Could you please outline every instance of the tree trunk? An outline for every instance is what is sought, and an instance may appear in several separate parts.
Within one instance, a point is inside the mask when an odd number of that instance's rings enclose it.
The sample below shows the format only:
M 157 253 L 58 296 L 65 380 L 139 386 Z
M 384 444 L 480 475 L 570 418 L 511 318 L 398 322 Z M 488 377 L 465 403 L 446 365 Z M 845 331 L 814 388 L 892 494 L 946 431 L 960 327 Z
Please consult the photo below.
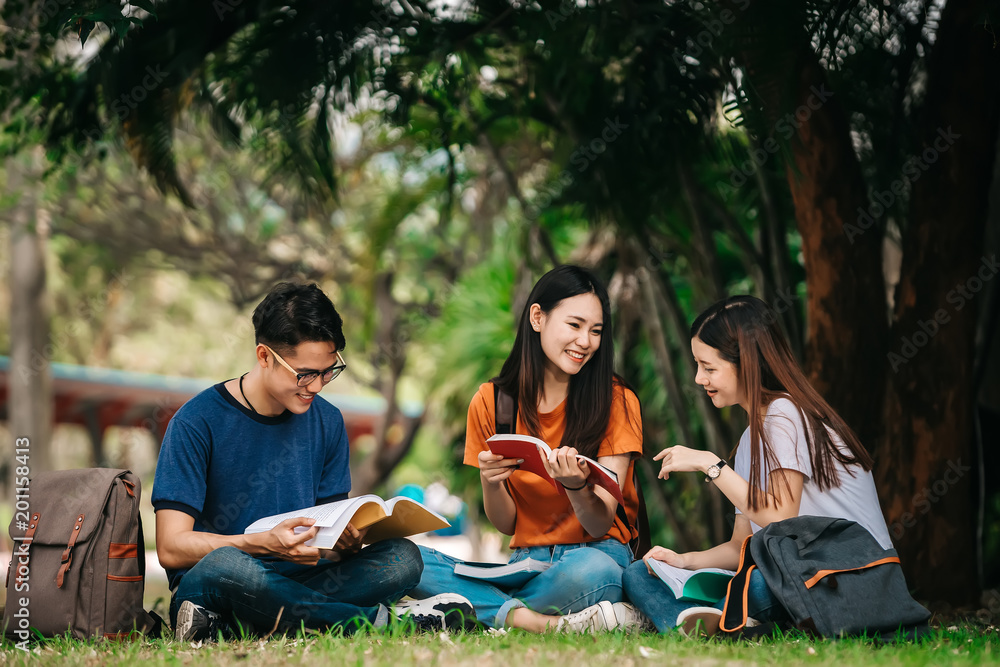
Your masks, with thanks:
M 35 206 L 38 177 L 28 175 L 37 171 L 33 166 L 27 167 L 17 159 L 9 159 L 7 166 L 9 194 L 20 198 L 12 219 L 10 288 L 11 292 L 11 360 L 8 376 L 9 424 L 18 454 L 26 453 L 30 475 L 53 469 L 50 455 L 53 412 L 50 367 L 52 351 L 48 344 L 48 317 L 45 298 L 46 287 L 45 247 L 48 225 Z M 41 157 L 36 155 L 29 158 L 31 166 Z
M 750 101 L 763 107 L 749 112 L 753 118 L 767 121 L 761 143 L 769 154 L 777 152 L 779 142 L 789 138 L 790 159 L 785 169 L 802 243 L 807 283 L 805 366 L 811 382 L 870 447 L 880 435 L 881 403 L 859 388 L 882 386 L 885 369 L 884 351 L 888 335 L 887 308 L 881 262 L 882 234 L 878 226 L 858 235 L 851 232 L 858 224 L 859 211 L 868 207 L 865 183 L 851 140 L 848 117 L 834 91 L 829 90 L 826 74 L 799 23 L 783 20 L 787 34 L 774 35 L 775 7 L 758 3 L 745 12 L 746 24 L 736 42 L 738 64 L 746 71 L 746 88 L 758 98 Z
M 793 54 L 790 68 L 779 59 L 763 60 L 748 50 L 749 70 L 773 82 L 776 70 L 794 84 L 792 104 L 782 104 L 779 86 L 759 86 L 769 113 L 776 103 L 779 113 L 770 117 L 777 130 L 783 120 L 796 126 L 787 174 L 803 244 L 808 284 L 808 337 L 804 355 L 812 382 L 876 453 L 876 474 L 884 509 L 911 583 L 924 598 L 970 600 L 976 591 L 973 525 L 971 428 L 974 403 L 972 375 L 976 303 L 954 293 L 959 283 L 973 289 L 992 269 L 982 256 L 983 227 L 997 132 L 997 86 L 998 58 L 990 33 L 983 30 L 986 0 L 947 3 L 929 61 L 923 127 L 927 167 L 913 186 L 910 221 L 904 230 L 904 263 L 897 293 L 893 335 L 889 337 L 881 255 L 883 237 L 878 206 L 869 204 L 844 111 L 824 87 L 826 76 L 810 46 L 803 44 Z
M 882 263 L 882 233 L 875 226 L 862 233 L 855 233 L 860 211 L 869 208 L 860 166 L 853 149 L 847 116 L 836 97 L 827 93 L 825 74 L 809 47 L 801 48 L 795 69 L 795 97 L 789 111 L 800 125 L 792 142 L 792 160 L 786 170 L 802 244 L 807 280 L 807 338 L 805 346 L 805 364 L 811 382 L 870 448 L 880 436 L 881 401 L 862 388 L 881 386 L 885 371 L 885 351 L 888 334 L 887 310 Z
M 960 603 L 974 601 L 981 584 L 976 577 L 974 412 L 976 404 L 974 381 L 975 334 L 983 284 L 997 276 L 997 256 L 984 253 L 983 243 L 1000 116 L 1000 94 L 995 83 L 1000 77 L 1000 55 L 982 24 L 986 1 L 952 0 L 946 4 L 928 66 L 928 85 L 921 131 L 923 147 L 916 157 L 928 167 L 913 184 L 910 218 L 903 240 L 903 261 L 888 359 L 887 437 L 879 449 L 878 483 L 891 532 L 909 579 L 921 597 Z

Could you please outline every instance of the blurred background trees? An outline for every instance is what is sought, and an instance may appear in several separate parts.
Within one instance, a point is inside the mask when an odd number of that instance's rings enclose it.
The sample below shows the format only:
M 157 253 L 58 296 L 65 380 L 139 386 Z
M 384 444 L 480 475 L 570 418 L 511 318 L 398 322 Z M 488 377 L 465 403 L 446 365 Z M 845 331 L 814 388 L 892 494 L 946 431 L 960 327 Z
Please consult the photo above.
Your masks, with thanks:
M 882 505 L 911 583 L 925 599 L 966 602 L 997 579 L 1000 497 L 993 475 L 1000 408 L 996 275 L 1000 50 L 994 32 L 997 9 L 985 0 L 722 2 L 287 2 L 216 0 L 5 2 L 5 40 L 0 71 L 6 218 L 45 222 L 24 225 L 46 249 L 50 316 L 51 359 L 221 379 L 242 371 L 249 310 L 276 279 L 319 280 L 346 317 L 353 389 L 381 393 L 393 417 L 409 399 L 423 402 L 424 412 L 381 434 L 355 461 L 355 490 L 441 477 L 476 506 L 478 481 L 459 464 L 468 399 L 500 366 L 528 291 L 538 275 L 559 262 L 586 263 L 607 279 L 614 297 L 618 367 L 642 398 L 646 451 L 682 442 L 728 455 L 745 425 L 738 410 L 716 411 L 693 382 L 687 327 L 698 311 L 727 294 L 752 292 L 774 305 L 811 378 L 873 450 Z M 731 506 L 692 475 L 658 483 L 648 457 L 642 470 L 657 541 L 686 550 L 724 539 L 731 529 Z

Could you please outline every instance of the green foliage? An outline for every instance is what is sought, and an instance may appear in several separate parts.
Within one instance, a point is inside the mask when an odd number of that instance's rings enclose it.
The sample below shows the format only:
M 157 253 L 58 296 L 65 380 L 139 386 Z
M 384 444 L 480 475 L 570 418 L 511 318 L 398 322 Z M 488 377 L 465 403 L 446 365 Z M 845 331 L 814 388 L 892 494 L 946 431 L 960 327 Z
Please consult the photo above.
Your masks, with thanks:
M 511 302 L 515 284 L 515 267 L 511 257 L 501 250 L 502 242 L 490 257 L 468 272 L 452 289 L 439 317 L 428 327 L 425 337 L 431 358 L 438 360 L 431 377 L 431 386 L 435 387 L 434 395 L 443 407 L 445 420 L 454 424 L 463 421 L 469 402 L 481 384 L 497 374 L 513 343 L 519 313 L 514 313 Z

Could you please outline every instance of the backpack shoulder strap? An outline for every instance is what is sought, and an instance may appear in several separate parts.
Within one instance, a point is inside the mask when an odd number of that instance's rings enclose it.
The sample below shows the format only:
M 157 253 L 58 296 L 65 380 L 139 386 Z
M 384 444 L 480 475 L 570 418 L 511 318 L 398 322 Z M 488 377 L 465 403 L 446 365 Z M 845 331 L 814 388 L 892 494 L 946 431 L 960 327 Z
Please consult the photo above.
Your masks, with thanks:
M 515 398 L 505 392 L 493 381 L 494 391 L 495 434 L 514 434 L 516 430 L 517 406 L 517 402 Z M 508 495 L 512 496 L 509 484 L 509 480 L 504 480 L 503 485 Z
M 514 434 L 516 429 L 517 407 L 517 402 L 515 398 L 505 392 L 494 382 L 495 433 L 500 434 Z
M 750 547 L 750 543 L 753 536 L 751 535 L 746 537 L 741 547 L 739 565 L 736 573 L 729 583 L 721 621 L 719 628 L 723 633 L 735 633 L 743 629 L 747 622 L 748 616 L 748 593 L 750 577 L 756 566 Z
M 639 462 L 637 459 L 633 464 L 633 471 L 632 480 L 636 492 L 638 504 L 637 521 L 635 527 L 637 531 L 637 536 L 629 540 L 628 544 L 634 561 L 639 560 L 651 549 L 650 532 L 647 512 L 639 476 Z M 625 526 L 631 528 L 632 524 L 629 520 L 624 507 L 619 503 L 616 508 L 616 516 Z

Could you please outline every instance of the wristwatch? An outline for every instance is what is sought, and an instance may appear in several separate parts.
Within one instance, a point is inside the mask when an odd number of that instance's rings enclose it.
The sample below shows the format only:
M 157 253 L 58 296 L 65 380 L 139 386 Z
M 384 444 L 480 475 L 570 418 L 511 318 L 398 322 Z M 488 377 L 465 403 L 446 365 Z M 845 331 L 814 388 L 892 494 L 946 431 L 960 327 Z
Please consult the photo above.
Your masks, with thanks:
M 713 481 L 719 477 L 721 473 L 722 468 L 726 466 L 727 462 L 725 460 L 721 460 L 716 464 L 712 465 L 708 467 L 707 471 L 707 475 L 704 481 L 707 482 Z

